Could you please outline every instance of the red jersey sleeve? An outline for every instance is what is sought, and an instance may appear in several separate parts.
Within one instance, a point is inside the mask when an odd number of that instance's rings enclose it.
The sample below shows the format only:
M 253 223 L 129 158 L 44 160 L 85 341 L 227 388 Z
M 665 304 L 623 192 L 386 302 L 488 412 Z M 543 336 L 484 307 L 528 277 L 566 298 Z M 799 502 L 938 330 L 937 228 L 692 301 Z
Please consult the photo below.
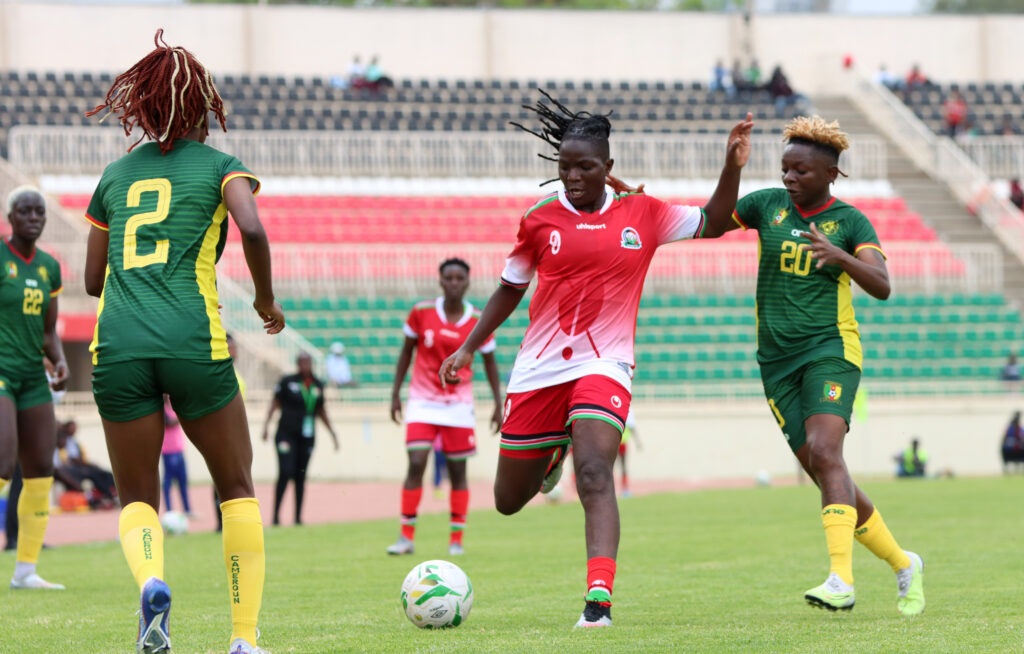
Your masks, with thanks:
M 411 311 L 402 329 L 405 336 L 415 339 L 419 338 L 420 328 L 418 316 L 421 312 L 417 311 L 415 307 Z
M 506 264 L 501 276 L 501 284 L 512 288 L 525 289 L 530 283 L 537 269 L 537 254 L 532 231 L 529 226 L 528 220 L 524 217 L 520 223 L 516 244 L 506 260 Z
M 658 237 L 657 242 L 659 246 L 668 243 L 685 239 L 700 238 L 705 226 L 705 219 L 703 211 L 700 207 L 670 204 L 652 197 L 644 196 L 648 204 L 648 209 L 653 220 Z

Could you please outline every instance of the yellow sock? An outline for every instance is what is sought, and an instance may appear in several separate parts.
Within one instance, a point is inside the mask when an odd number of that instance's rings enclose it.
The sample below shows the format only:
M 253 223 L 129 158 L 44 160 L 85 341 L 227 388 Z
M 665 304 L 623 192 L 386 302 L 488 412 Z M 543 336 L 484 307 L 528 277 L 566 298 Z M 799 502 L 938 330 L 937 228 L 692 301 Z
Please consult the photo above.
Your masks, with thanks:
M 256 641 L 256 630 L 265 577 L 265 562 L 263 529 L 258 500 L 254 498 L 241 498 L 224 502 L 220 505 L 223 519 L 223 550 L 228 576 L 228 587 L 231 600 L 232 640 L 242 638 L 254 645 Z
M 131 572 L 140 589 L 150 577 L 164 578 L 164 550 L 163 546 L 164 534 L 157 514 L 153 507 L 143 502 L 133 502 L 124 507 L 120 513 L 119 532 L 122 548 Z
M 855 530 L 855 536 L 857 540 L 879 558 L 888 562 L 894 571 L 909 567 L 912 562 L 896 541 L 883 520 L 876 507 L 874 511 L 863 525 Z
M 50 491 L 53 481 L 52 477 L 25 478 L 23 482 L 23 489 L 19 498 L 17 509 L 19 524 L 19 534 L 17 548 L 17 562 L 28 563 L 37 563 L 42 546 L 49 518 L 50 502 Z
M 847 505 L 831 504 L 822 509 L 822 517 L 830 559 L 830 572 L 835 573 L 848 584 L 853 585 L 852 560 L 853 536 L 857 515 L 855 507 Z

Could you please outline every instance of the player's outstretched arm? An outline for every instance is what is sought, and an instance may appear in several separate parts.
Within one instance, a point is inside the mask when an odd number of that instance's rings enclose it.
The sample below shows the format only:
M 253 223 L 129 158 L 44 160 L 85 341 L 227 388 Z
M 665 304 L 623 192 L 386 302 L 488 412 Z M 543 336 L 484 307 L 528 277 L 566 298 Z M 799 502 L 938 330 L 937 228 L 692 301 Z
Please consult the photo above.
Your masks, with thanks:
M 397 424 L 401 423 L 402 406 L 401 403 L 400 391 L 412 360 L 413 353 L 418 339 L 416 339 L 406 336 L 396 366 L 396 370 L 392 388 L 391 415 L 391 420 Z
M 706 222 L 703 233 L 703 238 L 714 238 L 738 227 L 732 216 L 737 201 L 742 167 L 746 164 L 749 159 L 751 148 L 750 137 L 753 126 L 752 114 L 748 113 L 746 119 L 737 124 L 730 132 L 727 143 L 727 154 L 725 164 L 714 192 L 704 207 Z
M 473 354 L 483 343 L 508 317 L 515 310 L 525 293 L 526 289 L 518 289 L 503 285 L 500 285 L 491 296 L 481 313 L 481 316 L 476 325 L 459 349 L 444 361 L 439 372 L 442 388 L 448 383 L 455 383 L 456 373 L 472 361 Z
M 84 281 L 87 294 L 94 297 L 100 297 L 104 287 L 107 264 L 109 236 L 109 232 L 92 225 L 89 233 L 87 243 L 87 254 L 84 275 Z
M 223 194 L 226 206 L 240 232 L 244 254 L 252 277 L 255 289 L 255 297 L 254 308 L 264 321 L 264 327 L 269 334 L 279 333 L 285 327 L 285 320 L 282 308 L 274 299 L 271 274 L 271 264 L 269 244 L 265 231 L 258 217 L 256 202 L 251 190 L 249 177 L 235 177 L 225 185 Z

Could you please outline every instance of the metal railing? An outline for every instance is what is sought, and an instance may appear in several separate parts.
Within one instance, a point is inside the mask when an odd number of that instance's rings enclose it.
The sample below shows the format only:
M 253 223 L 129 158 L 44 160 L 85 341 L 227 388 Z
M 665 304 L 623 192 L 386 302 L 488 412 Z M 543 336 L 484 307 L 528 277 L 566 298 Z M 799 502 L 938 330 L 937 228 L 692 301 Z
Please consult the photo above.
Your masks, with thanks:
M 76 220 L 67 213 L 55 198 L 47 198 L 47 223 L 40 245 L 45 249 L 49 249 L 51 243 L 65 243 L 82 242 L 88 230 L 88 226 L 84 220 Z M 18 186 L 35 183 L 23 171 L 13 166 L 4 159 L 0 158 L 0 203 L 4 204 L 3 214 L 6 214 L 6 201 L 9 193 Z M 6 233 L 6 225 L 2 231 Z
M 948 137 L 936 135 L 904 104 L 888 89 L 871 81 L 851 70 L 848 79 L 850 83 L 850 99 L 871 118 L 873 123 L 894 142 L 898 144 L 917 165 L 929 174 L 945 183 L 957 200 L 976 213 L 985 225 L 989 227 L 1011 252 L 1024 262 L 1024 215 L 1006 200 L 993 193 L 990 178 L 980 166 Z
M 975 137 L 960 145 L 973 161 L 992 178 L 1010 179 L 1024 177 L 1024 137 L 1018 136 L 993 136 L 989 137 Z
M 518 177 L 544 179 L 555 175 L 555 164 L 536 155 L 549 149 L 537 140 L 510 133 L 359 132 L 305 131 L 235 131 L 228 133 L 211 132 L 208 144 L 234 155 L 260 176 L 423 177 Z M 117 129 L 71 127 L 15 126 L 9 132 L 9 158 L 19 169 L 32 174 L 99 174 L 106 165 L 123 155 L 131 142 Z M 614 135 L 611 142 L 617 169 L 632 178 L 718 178 L 724 159 L 726 139 L 724 135 L 680 134 Z M 886 141 L 870 136 L 857 136 L 850 151 L 844 154 L 842 164 L 849 173 L 860 179 L 884 179 L 886 175 Z M 747 177 L 776 178 L 783 145 L 779 136 L 754 136 L 751 160 L 744 172 Z

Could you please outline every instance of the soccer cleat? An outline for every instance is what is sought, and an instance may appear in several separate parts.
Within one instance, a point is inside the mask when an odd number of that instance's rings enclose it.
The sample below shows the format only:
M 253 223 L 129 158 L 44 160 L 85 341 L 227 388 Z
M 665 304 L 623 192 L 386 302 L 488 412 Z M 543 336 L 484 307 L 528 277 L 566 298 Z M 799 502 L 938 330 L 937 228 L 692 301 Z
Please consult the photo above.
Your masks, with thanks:
M 270 654 L 267 651 L 255 645 L 251 644 L 243 638 L 235 638 L 232 642 L 229 648 L 229 654 Z
M 925 599 L 923 587 L 923 571 L 924 565 L 921 557 L 914 552 L 905 552 L 911 561 L 911 566 L 900 570 L 896 572 L 898 587 L 897 609 L 900 614 L 906 616 L 912 616 L 921 614 L 925 607 Z
M 10 589 L 30 589 L 53 590 L 65 590 L 65 586 L 60 584 L 49 582 L 45 580 L 35 573 L 32 573 L 20 579 L 12 578 L 10 585 Z
M 170 652 L 171 646 L 169 635 L 169 615 L 171 600 L 171 592 L 166 583 L 155 577 L 151 577 L 144 585 L 140 595 L 139 628 L 137 642 L 137 652 L 144 654 L 154 654 L 162 652 Z
M 558 457 L 557 462 L 553 463 L 547 472 L 543 480 L 540 490 L 541 494 L 548 494 L 557 487 L 562 475 L 564 462 L 566 458 L 567 446 L 564 445 L 557 448 L 552 458 Z
M 465 552 L 463 545 L 460 543 L 453 542 L 449 544 L 448 551 L 449 556 L 462 556 Z
M 854 607 L 855 599 L 854 586 L 845 583 L 836 573 L 831 573 L 824 584 L 806 591 L 804 598 L 809 605 L 834 611 L 840 610 L 849 611 Z
M 611 611 L 611 607 L 599 602 L 591 601 L 587 601 L 583 612 L 576 624 L 574 628 L 607 627 L 612 626 Z
M 401 535 L 398 540 L 393 544 L 387 547 L 386 552 L 391 555 L 401 555 L 414 553 L 414 545 L 413 541 Z

